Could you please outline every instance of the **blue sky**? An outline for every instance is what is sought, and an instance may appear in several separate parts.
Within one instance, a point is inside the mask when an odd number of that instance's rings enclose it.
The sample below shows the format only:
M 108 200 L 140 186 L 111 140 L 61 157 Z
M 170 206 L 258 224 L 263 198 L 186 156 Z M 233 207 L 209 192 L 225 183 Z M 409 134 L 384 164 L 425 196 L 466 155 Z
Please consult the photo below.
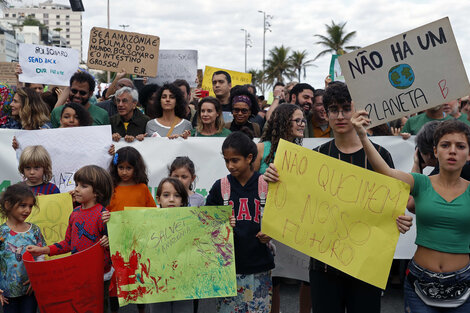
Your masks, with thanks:
M 317 41 L 313 34 L 325 34 L 325 25 L 333 20 L 337 23 L 347 22 L 346 31 L 354 31 L 358 33 L 350 44 L 365 46 L 444 17 L 449 16 L 465 67 L 470 70 L 470 38 L 466 32 L 469 28 L 468 23 L 468 14 L 470 10 L 470 1 L 450 0 L 445 2 L 434 0 L 397 1 L 377 0 L 341 0 L 321 1 L 297 0 L 223 1 L 205 0 L 159 1 L 137 0 L 130 1 L 118 0 L 110 0 L 111 28 L 120 29 L 120 24 L 131 25 L 125 30 L 160 36 L 160 49 L 197 49 L 199 54 L 198 67 L 202 69 L 206 65 L 244 71 L 244 33 L 241 28 L 247 29 L 252 39 L 252 47 L 248 49 L 248 68 L 262 69 L 262 57 L 263 15 L 257 11 L 262 10 L 273 17 L 271 24 L 271 32 L 266 32 L 266 56 L 272 47 L 283 44 L 294 50 L 307 50 L 312 60 L 323 48 L 313 43 Z M 85 11 L 83 15 L 83 50 L 86 54 L 90 29 L 94 26 L 107 27 L 106 0 L 93 1 L 83 0 Z M 315 63 L 316 67 L 308 68 L 306 81 L 316 88 L 322 87 L 324 77 L 328 74 L 330 55 L 318 59 Z M 37 3 L 37 0 L 23 0 L 25 4 Z M 68 0 L 56 0 L 54 2 L 68 4 Z

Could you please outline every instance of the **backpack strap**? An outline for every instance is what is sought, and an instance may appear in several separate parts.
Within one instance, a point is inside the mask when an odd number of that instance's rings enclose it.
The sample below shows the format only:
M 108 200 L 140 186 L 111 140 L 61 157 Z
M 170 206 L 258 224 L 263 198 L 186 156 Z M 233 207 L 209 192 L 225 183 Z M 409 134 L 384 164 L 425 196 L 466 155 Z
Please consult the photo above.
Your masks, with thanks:
M 263 214 L 265 205 L 268 191 L 268 183 L 263 179 L 263 175 L 260 175 L 258 179 L 258 195 L 260 199 L 260 203 L 261 209 L 260 207 L 261 213 L 261 217 Z
M 229 180 L 228 179 L 226 175 L 225 177 L 221 178 L 220 183 L 221 181 L 221 193 L 224 203 L 224 205 L 229 205 L 230 193 L 231 193 Z

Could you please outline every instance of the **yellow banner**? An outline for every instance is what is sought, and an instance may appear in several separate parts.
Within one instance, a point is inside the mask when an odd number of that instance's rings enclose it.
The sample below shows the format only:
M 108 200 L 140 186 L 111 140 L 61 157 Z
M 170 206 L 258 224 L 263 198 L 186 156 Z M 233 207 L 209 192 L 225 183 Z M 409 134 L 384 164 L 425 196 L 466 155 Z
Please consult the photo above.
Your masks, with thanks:
M 70 215 L 73 209 L 72 196 L 68 193 L 59 193 L 61 194 L 42 195 L 37 197 L 37 208 L 34 207 L 30 215 L 26 221 L 35 224 L 40 227 L 42 233 L 48 245 L 64 240 L 67 227 Z M 49 259 L 61 258 L 69 254 L 51 257 Z
M 204 72 L 202 84 L 202 89 L 209 91 L 209 96 L 215 97 L 212 87 L 212 76 L 214 72 L 219 71 L 226 71 L 231 77 L 231 81 L 232 87 L 239 85 L 251 84 L 252 79 L 252 75 L 248 73 L 233 71 L 225 69 L 217 68 L 209 66 L 206 66 Z
M 262 232 L 287 245 L 363 281 L 383 289 L 385 288 L 399 234 L 395 220 L 397 216 L 403 215 L 409 195 L 409 186 L 400 181 L 347 163 L 285 141 L 281 140 L 277 150 L 274 163 L 279 172 L 280 182 L 269 185 L 269 192 L 262 222 Z

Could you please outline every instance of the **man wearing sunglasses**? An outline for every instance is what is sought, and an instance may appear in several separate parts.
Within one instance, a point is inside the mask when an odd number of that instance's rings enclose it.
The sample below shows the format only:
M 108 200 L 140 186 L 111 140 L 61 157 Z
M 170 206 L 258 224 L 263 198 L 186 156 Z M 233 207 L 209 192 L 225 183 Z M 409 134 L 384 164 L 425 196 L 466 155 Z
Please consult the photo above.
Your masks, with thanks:
M 103 109 L 90 103 L 89 100 L 93 94 L 95 87 L 95 82 L 93 77 L 89 74 L 85 72 L 76 72 L 70 79 L 70 87 L 65 90 L 65 92 L 69 91 L 68 98 L 61 101 L 66 102 L 74 102 L 82 105 L 90 114 L 93 120 L 93 125 L 106 125 L 110 124 L 108 113 Z M 60 127 L 60 118 L 63 107 L 61 103 L 60 106 L 56 106 L 51 113 L 51 122 L 53 127 L 56 128 Z

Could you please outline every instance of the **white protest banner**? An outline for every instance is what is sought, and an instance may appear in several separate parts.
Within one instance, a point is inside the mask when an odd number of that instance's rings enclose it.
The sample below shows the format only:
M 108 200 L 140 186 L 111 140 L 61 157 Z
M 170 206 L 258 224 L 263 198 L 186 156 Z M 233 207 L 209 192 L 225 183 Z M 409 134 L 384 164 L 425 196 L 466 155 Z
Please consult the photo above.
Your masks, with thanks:
M 112 143 L 111 134 L 111 128 L 109 125 L 101 126 L 78 127 L 34 130 L 22 131 L 18 131 L 15 135 L 20 148 L 16 151 L 18 160 L 25 147 L 33 145 L 40 145 L 44 146 L 51 156 L 53 177 L 51 181 L 63 192 L 71 190 L 75 187 L 73 176 L 76 171 L 83 166 L 92 164 L 100 166 L 107 169 L 111 158 L 108 151 Z
M 468 94 L 470 89 L 469 83 L 449 20 L 447 17 L 409 31 L 372 45 L 341 56 L 339 60 L 344 76 L 357 110 L 364 109 L 368 112 L 372 122 L 371 127 L 377 125 L 451 101 Z
M 178 139 L 172 141 L 166 138 L 147 138 L 141 142 L 127 143 L 122 140 L 116 144 L 116 151 L 123 146 L 133 146 L 141 153 L 147 166 L 149 177 L 149 185 L 152 195 L 156 195 L 156 188 L 161 179 L 168 176 L 168 166 L 178 156 L 187 156 L 195 163 L 197 179 L 194 190 L 206 197 L 215 181 L 228 173 L 221 155 L 221 148 L 224 138 L 189 138 L 185 141 Z M 110 130 L 105 139 L 105 134 L 99 135 L 99 127 L 106 128 L 106 126 L 93 126 L 89 127 L 71 128 L 83 134 L 87 132 L 87 136 L 82 135 L 60 140 L 52 139 L 55 146 L 53 151 L 62 150 L 58 152 L 52 152 L 53 164 L 53 172 L 57 166 L 55 162 L 55 154 L 63 155 L 71 160 L 65 162 L 73 164 L 72 158 L 82 152 L 87 155 L 81 160 L 83 165 L 89 164 L 94 151 L 91 147 L 96 145 L 91 142 L 95 136 L 103 137 L 103 147 L 98 153 L 105 161 L 103 167 L 108 168 L 110 158 L 106 152 L 111 142 Z M 18 164 L 15 153 L 11 146 L 13 137 L 18 130 L 0 129 L 0 163 L 2 167 L 0 174 L 0 192 L 10 185 L 23 180 L 18 172 Z M 408 171 L 412 168 L 414 148 L 414 136 L 406 141 L 397 136 L 388 136 L 386 137 L 371 137 L 372 141 L 384 147 L 391 153 L 396 168 L 404 171 Z M 282 247 L 277 251 L 276 262 L 283 269 L 281 273 L 272 272 L 278 276 L 307 280 L 308 278 L 300 278 L 306 271 L 305 261 L 297 255 L 295 250 L 284 252 Z M 405 236 L 401 235 L 395 253 L 395 258 L 410 259 L 415 249 L 413 231 L 409 231 Z M 328 138 L 305 138 L 303 142 L 303 146 L 311 149 L 331 139 Z M 39 139 L 31 143 L 47 145 L 45 141 Z M 24 131 L 24 133 L 33 132 L 47 132 L 51 130 L 40 130 L 36 131 Z M 72 168 L 69 172 L 75 171 Z
M 197 87 L 197 72 L 198 50 L 159 50 L 157 77 L 148 78 L 147 83 L 159 84 L 160 86 L 167 82 L 172 82 L 178 79 L 182 79 L 188 82 L 190 87 L 194 88 Z
M 103 28 L 93 27 L 90 32 L 87 66 L 94 69 L 109 70 L 116 72 L 120 72 L 124 69 L 127 73 L 150 77 L 154 77 L 157 72 L 160 38 L 155 36 L 109 29 Z
M 19 62 L 23 73 L 19 75 L 19 80 L 23 82 L 45 84 L 64 86 L 68 86 L 70 77 L 76 72 L 79 66 L 79 51 L 69 48 L 53 47 L 30 44 L 20 44 L 19 49 Z

